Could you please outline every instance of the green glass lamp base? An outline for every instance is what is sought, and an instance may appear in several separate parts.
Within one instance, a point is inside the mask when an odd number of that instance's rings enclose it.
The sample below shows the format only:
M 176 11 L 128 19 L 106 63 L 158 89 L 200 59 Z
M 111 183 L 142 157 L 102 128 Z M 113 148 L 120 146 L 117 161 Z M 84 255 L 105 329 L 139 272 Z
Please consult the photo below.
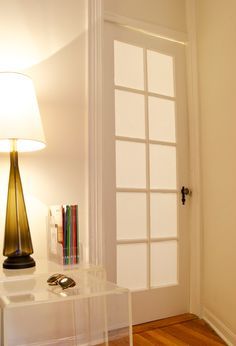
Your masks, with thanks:
M 34 267 L 36 264 L 33 258 L 29 255 L 25 256 L 9 257 L 3 262 L 3 268 L 8 269 L 22 269 Z
M 18 153 L 14 149 L 10 154 L 10 172 L 8 189 L 7 208 L 6 212 L 5 231 L 3 254 L 6 258 L 3 264 L 3 268 L 8 269 L 21 269 L 33 267 L 35 266 L 35 260 L 29 256 L 33 253 L 33 249 L 30 232 L 26 210 L 22 186 L 18 164 Z M 14 148 L 15 143 L 13 143 Z

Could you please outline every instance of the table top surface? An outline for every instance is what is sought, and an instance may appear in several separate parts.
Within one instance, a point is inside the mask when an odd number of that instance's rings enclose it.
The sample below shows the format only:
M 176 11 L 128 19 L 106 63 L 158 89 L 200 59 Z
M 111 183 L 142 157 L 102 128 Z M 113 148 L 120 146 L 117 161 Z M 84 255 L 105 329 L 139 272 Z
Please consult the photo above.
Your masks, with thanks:
M 39 303 L 48 303 L 69 300 L 82 299 L 95 296 L 102 296 L 114 294 L 128 293 L 127 289 L 120 288 L 116 284 L 106 281 L 104 269 L 99 266 L 89 265 L 82 265 L 64 266 L 44 260 L 37 262 L 36 267 L 27 269 L 15 270 L 6 270 L 2 269 L 0 276 L 0 306 L 6 308 L 11 308 L 29 305 L 33 305 Z M 48 277 L 55 273 L 60 273 L 73 279 L 76 283 L 75 287 L 69 288 L 63 290 L 59 285 L 55 286 L 49 286 L 47 282 Z
M 9 269 L 4 269 L 1 265 L 0 270 L 0 283 L 2 282 L 22 280 L 32 277 L 34 278 L 43 274 L 45 274 L 49 276 L 57 272 L 61 273 L 73 271 L 85 271 L 83 270 L 95 272 L 102 274 L 106 273 L 105 272 L 102 266 L 100 266 L 89 264 L 84 264 L 64 265 L 51 261 L 44 259 L 37 259 L 36 262 L 36 266 L 31 268 L 23 269 L 15 269 L 17 270 Z

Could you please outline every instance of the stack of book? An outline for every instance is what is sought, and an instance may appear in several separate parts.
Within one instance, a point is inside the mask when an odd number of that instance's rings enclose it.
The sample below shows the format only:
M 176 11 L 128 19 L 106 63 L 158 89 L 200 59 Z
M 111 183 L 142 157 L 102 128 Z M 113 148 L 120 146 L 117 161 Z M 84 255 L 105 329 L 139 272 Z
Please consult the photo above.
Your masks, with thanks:
M 79 263 L 80 256 L 79 245 L 79 226 L 78 209 L 78 205 L 62 205 L 60 206 L 52 206 L 49 208 L 50 228 L 50 236 L 49 243 L 50 241 L 49 251 L 50 257 L 56 258 L 62 260 L 63 264 L 75 264 Z

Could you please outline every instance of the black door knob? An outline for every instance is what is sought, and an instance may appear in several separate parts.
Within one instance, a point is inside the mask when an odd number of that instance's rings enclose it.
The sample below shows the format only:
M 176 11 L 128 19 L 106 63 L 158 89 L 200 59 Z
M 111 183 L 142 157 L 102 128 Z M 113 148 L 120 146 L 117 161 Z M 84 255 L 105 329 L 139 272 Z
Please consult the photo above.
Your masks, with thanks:
M 182 199 L 182 204 L 184 205 L 186 200 L 185 196 L 187 195 L 191 195 L 191 190 L 188 188 L 184 186 L 182 186 L 181 191 L 182 197 L 181 201 Z

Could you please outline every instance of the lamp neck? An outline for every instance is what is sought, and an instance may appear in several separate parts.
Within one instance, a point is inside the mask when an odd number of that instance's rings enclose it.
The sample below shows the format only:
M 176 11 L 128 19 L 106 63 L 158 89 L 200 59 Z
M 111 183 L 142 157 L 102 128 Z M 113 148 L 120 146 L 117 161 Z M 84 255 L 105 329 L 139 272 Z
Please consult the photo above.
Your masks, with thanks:
M 17 145 L 17 141 L 16 139 L 12 139 L 11 142 L 11 146 L 10 159 L 10 163 L 14 165 L 15 166 L 19 165 L 18 164 L 18 158 Z
M 18 166 L 18 152 L 16 151 L 11 151 L 10 154 L 10 164 L 16 166 L 14 167 Z
M 16 152 L 17 150 L 17 139 L 12 139 L 11 138 L 10 143 L 11 152 Z

